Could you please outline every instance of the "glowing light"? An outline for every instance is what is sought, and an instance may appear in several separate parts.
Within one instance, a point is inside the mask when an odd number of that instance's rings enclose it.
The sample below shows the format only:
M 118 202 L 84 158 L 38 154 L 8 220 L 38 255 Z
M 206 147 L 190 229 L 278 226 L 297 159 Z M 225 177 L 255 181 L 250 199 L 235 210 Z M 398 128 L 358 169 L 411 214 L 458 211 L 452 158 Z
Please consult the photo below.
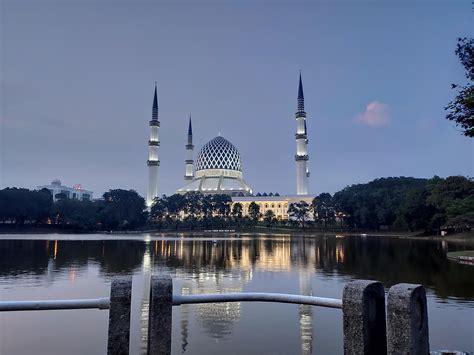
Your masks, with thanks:
M 58 250 L 58 242 L 59 241 L 55 240 L 54 245 L 54 260 L 56 260 L 56 258 Z

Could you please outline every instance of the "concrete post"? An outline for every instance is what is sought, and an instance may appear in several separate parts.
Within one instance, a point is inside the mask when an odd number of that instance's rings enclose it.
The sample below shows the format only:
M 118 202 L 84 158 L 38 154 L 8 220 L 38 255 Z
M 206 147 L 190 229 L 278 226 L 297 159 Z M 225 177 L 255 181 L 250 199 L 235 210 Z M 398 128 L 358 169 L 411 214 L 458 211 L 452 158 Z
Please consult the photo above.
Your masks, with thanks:
M 391 287 L 388 293 L 387 308 L 387 325 L 388 347 L 388 354 L 424 354 L 429 354 L 429 343 L 428 324 L 427 303 L 425 290 L 422 285 L 406 284 L 402 283 Z
M 380 282 L 367 280 L 356 280 L 345 285 L 343 292 L 343 321 L 344 343 L 344 354 L 373 354 L 381 355 L 386 354 L 387 349 L 386 340 L 385 301 L 384 287 Z
M 151 276 L 149 310 L 148 339 L 148 355 L 167 355 L 171 354 L 171 342 L 172 320 L 172 297 L 173 291 L 172 280 L 170 276 L 163 276 Z
M 108 336 L 107 355 L 129 355 L 130 323 L 131 300 L 132 282 L 132 277 L 125 277 L 123 278 L 118 278 L 113 280 L 111 286 L 109 317 Z

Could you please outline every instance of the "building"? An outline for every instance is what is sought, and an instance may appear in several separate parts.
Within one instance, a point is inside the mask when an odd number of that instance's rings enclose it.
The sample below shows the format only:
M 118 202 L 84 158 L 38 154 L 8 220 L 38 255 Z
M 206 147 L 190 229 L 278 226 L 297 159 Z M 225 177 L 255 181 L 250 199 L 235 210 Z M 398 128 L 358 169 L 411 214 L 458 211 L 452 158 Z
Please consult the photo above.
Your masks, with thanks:
M 60 179 L 55 179 L 48 185 L 37 186 L 38 189 L 42 189 L 46 188 L 51 192 L 54 201 L 58 201 L 58 194 L 65 194 L 66 198 L 92 201 L 93 193 L 94 192 L 82 189 L 81 185 L 77 184 L 72 187 L 62 186 Z
M 250 202 L 256 202 L 260 207 L 260 213 L 265 214 L 268 210 L 272 211 L 277 219 L 284 220 L 288 219 L 288 208 L 290 204 L 302 201 L 310 204 L 315 196 L 309 194 L 308 180 L 309 176 L 308 162 L 309 158 L 307 146 L 308 140 L 302 78 L 300 73 L 298 86 L 297 109 L 295 114 L 296 126 L 296 152 L 295 156 L 296 166 L 296 195 L 278 196 L 253 196 L 251 187 L 244 180 L 241 156 L 237 148 L 230 142 L 219 135 L 208 142 L 199 150 L 195 161 L 193 155 L 193 133 L 191 117 L 189 118 L 185 161 L 185 185 L 175 192 L 182 194 L 193 192 L 200 192 L 204 194 L 227 194 L 232 196 L 232 204 L 238 203 L 242 204 L 244 216 L 248 215 Z
M 300 72 L 299 80 L 297 104 L 297 111 L 295 114 L 296 123 L 297 127 L 295 136 L 296 144 L 296 153 L 295 157 L 296 165 L 296 195 L 307 195 L 309 190 L 308 186 L 309 170 L 308 165 L 309 157 L 307 148 L 308 142 L 306 120 L 306 114 L 304 106 L 304 98 L 302 80 Z
M 284 196 L 256 196 L 236 197 L 232 197 L 232 205 L 239 203 L 242 205 L 242 215 L 245 216 L 249 215 L 249 207 L 252 202 L 254 202 L 260 207 L 259 212 L 263 215 L 270 210 L 272 211 L 276 219 L 281 220 L 289 220 L 288 209 L 290 204 L 302 201 L 311 204 L 314 197 L 313 195 L 286 195 Z
M 159 131 L 160 123 L 158 119 L 158 110 L 157 87 L 156 82 L 155 84 L 154 97 L 153 101 L 152 112 L 152 119 L 149 123 L 150 129 L 150 137 L 148 143 L 149 152 L 148 157 L 147 163 L 148 169 L 148 186 L 146 200 L 146 204 L 149 208 L 152 205 L 153 201 L 158 195 L 159 192 L 158 187 L 158 175 L 160 162 L 159 159 Z
M 223 137 L 217 136 L 205 144 L 200 150 L 197 155 L 195 168 L 195 172 L 192 173 L 193 160 L 191 155 L 186 157 L 186 173 L 185 177 L 186 185 L 176 191 L 177 193 L 184 194 L 190 192 L 200 192 L 204 194 L 227 194 L 233 196 L 247 196 L 251 194 L 252 190 L 244 180 L 243 175 L 241 158 L 240 154 L 235 146 Z M 192 154 L 192 142 L 192 130 L 190 121 L 188 136 L 188 143 L 186 146 L 186 152 Z

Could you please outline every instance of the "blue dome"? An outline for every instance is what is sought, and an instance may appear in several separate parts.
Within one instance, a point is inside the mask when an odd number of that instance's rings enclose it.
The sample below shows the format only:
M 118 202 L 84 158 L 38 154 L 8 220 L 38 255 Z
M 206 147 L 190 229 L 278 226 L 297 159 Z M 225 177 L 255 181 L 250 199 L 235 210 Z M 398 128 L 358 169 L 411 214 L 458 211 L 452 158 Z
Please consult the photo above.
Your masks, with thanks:
M 214 138 L 204 145 L 198 153 L 196 161 L 196 171 L 210 169 L 224 169 L 242 171 L 242 168 L 240 155 L 236 147 L 226 139 L 220 136 Z

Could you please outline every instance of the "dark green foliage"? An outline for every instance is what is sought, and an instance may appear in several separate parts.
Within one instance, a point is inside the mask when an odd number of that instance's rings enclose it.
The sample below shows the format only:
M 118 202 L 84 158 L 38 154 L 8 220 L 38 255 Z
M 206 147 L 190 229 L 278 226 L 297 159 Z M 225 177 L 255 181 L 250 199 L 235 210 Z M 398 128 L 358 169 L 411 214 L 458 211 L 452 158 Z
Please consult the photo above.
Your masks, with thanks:
M 77 229 L 94 230 L 98 228 L 99 218 L 99 204 L 91 201 L 82 201 L 74 199 L 66 199 L 68 198 L 59 200 L 55 203 L 51 211 L 52 221 L 53 224 L 66 226 Z
M 422 179 L 403 177 L 392 177 L 390 178 L 380 178 L 366 184 L 358 184 L 347 187 L 334 195 L 334 203 L 338 205 L 340 209 L 349 215 L 348 220 L 349 225 L 355 228 L 376 230 L 381 226 L 391 226 L 395 222 L 397 215 L 397 211 L 404 194 L 411 190 L 424 186 L 427 179 Z
M 474 53 L 474 40 L 466 38 L 459 38 L 455 52 L 459 59 L 465 70 L 465 76 L 468 81 L 465 85 L 452 84 L 452 88 L 458 90 L 458 92 L 454 100 L 449 103 L 445 108 L 448 112 L 446 118 L 451 121 L 455 122 L 456 126 L 460 127 L 464 135 L 470 137 L 474 137 Z
M 274 212 L 271 210 L 267 210 L 264 215 L 263 218 L 263 219 L 265 222 L 267 227 L 272 227 L 275 223 L 276 221 Z
M 435 208 L 427 203 L 427 198 L 429 195 L 426 185 L 409 191 L 404 195 L 398 209 L 398 217 L 396 221 L 395 229 L 407 229 L 412 231 L 423 230 L 427 230 L 430 226 L 430 222 L 436 211 Z
M 436 212 L 433 216 L 431 222 L 431 229 L 437 231 L 451 219 L 449 224 L 453 225 L 453 219 L 460 218 L 465 215 L 474 212 L 473 206 L 474 194 L 474 183 L 473 179 L 460 176 L 452 176 L 445 179 L 435 177 L 429 181 L 427 188 L 429 192 L 427 199 L 427 204 L 433 207 Z
M 311 210 L 313 211 L 314 219 L 316 221 L 320 224 L 326 228 L 328 224 L 330 225 L 334 224 L 336 215 L 336 207 L 332 197 L 329 193 L 322 193 L 313 199 L 311 206 Z
M 333 200 L 336 209 L 349 215 L 348 220 L 351 228 L 377 230 L 381 228 L 411 230 L 411 231 L 422 230 L 429 232 L 438 232 L 450 219 L 450 223 L 464 215 L 468 215 L 465 219 L 458 219 L 464 221 L 462 228 L 472 228 L 465 223 L 469 218 L 469 214 L 474 212 L 474 183 L 472 179 L 460 176 L 452 176 L 445 179 L 434 176 L 431 180 L 400 177 L 377 179 L 369 183 L 350 186 L 335 194 Z
M 301 202 L 291 203 L 289 206 L 288 211 L 289 217 L 301 223 L 300 224 L 304 230 L 306 223 L 307 219 L 308 220 L 310 209 L 310 205 L 304 201 L 299 201 Z
M 243 207 L 241 203 L 235 203 L 232 208 L 232 209 L 231 213 L 234 218 L 242 218 L 242 213 Z
M 231 214 L 231 196 L 222 194 L 204 195 L 198 192 L 191 192 L 183 195 L 177 194 L 169 196 L 165 195 L 155 200 L 150 212 L 150 223 L 156 227 L 161 228 L 171 228 L 176 229 L 180 228 L 189 229 L 200 227 L 207 229 L 217 229 L 226 228 L 232 220 L 238 224 L 242 224 L 242 205 L 236 204 Z M 233 219 L 229 218 L 232 214 Z
M 135 190 L 129 190 L 116 189 L 110 190 L 103 195 L 104 200 L 101 203 L 100 219 L 104 228 L 109 229 L 133 229 L 144 224 L 147 218 L 147 214 L 145 211 L 145 200 Z
M 254 202 L 251 202 L 249 205 L 249 211 L 248 213 L 251 220 L 256 224 L 259 219 L 261 218 L 260 207 L 259 205 Z
M 56 200 L 60 200 L 68 198 L 67 197 L 67 195 L 65 193 L 61 192 L 62 193 L 58 193 L 54 196 Z
M 474 222 L 474 179 L 458 176 L 452 176 L 444 179 L 436 176 L 429 180 L 403 177 L 395 178 L 381 178 L 368 183 L 349 186 L 338 192 L 332 197 L 327 193 L 322 193 L 313 200 L 311 206 L 304 202 L 293 203 L 289 207 L 290 222 L 276 221 L 271 212 L 267 212 L 262 216 L 259 205 L 254 202 L 250 203 L 248 216 L 243 217 L 243 206 L 239 202 L 233 205 L 229 195 L 204 195 L 200 193 L 176 194 L 155 199 L 148 218 L 144 199 L 132 190 L 113 189 L 103 195 L 103 200 L 95 201 L 81 201 L 69 199 L 62 199 L 53 204 L 53 200 L 49 190 L 31 191 L 27 189 L 7 188 L 0 191 L 0 223 L 10 225 L 35 225 L 52 224 L 60 228 L 71 228 L 85 230 L 122 230 L 147 228 L 172 229 L 185 228 L 224 229 L 256 226 L 262 218 L 267 226 L 282 225 L 290 225 L 306 227 L 311 210 L 315 217 L 316 226 L 327 228 L 342 228 L 372 230 L 386 229 L 420 231 L 439 233 L 441 228 L 456 230 L 472 229 Z
M 23 223 L 35 224 L 45 223 L 49 215 L 49 211 L 53 204 L 53 199 L 51 193 L 46 188 L 39 191 L 20 188 L 6 188 L 0 191 L 0 221 L 5 222 L 14 223 L 20 225 L 25 224 Z

